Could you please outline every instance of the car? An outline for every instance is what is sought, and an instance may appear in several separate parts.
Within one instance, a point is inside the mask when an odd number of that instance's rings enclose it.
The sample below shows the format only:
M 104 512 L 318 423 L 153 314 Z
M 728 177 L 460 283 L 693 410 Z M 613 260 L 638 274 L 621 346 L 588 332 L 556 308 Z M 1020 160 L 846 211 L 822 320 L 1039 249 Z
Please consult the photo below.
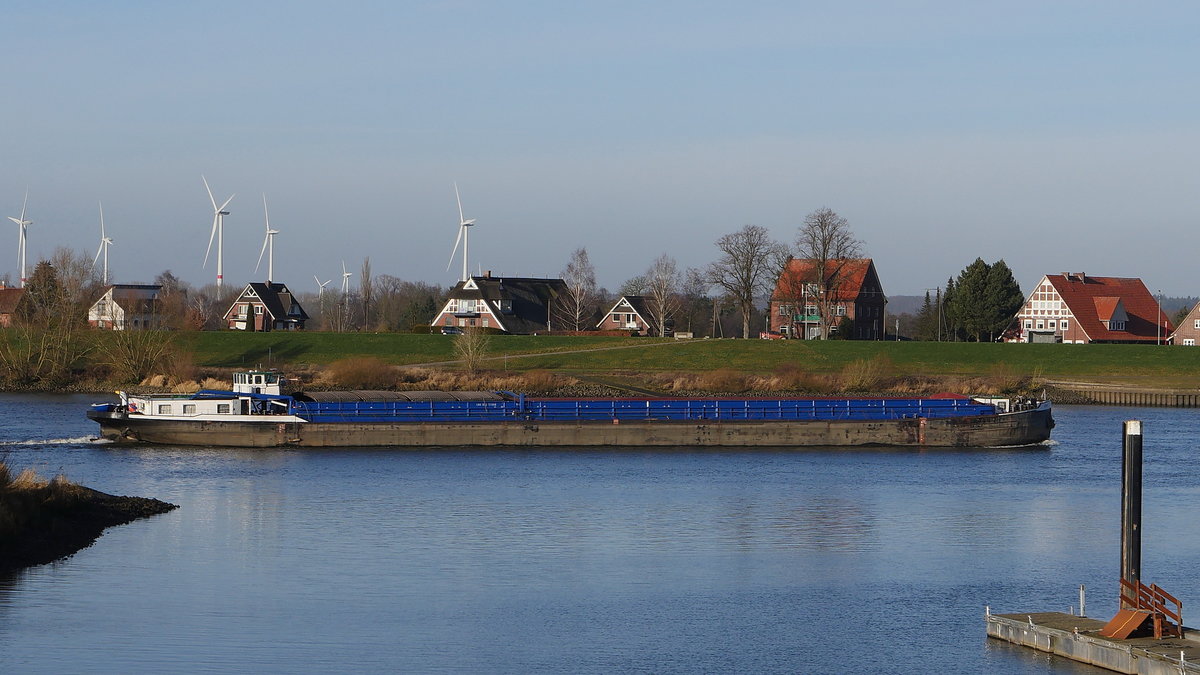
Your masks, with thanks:
M 441 335 L 459 335 L 463 334 L 463 330 L 461 327 L 451 326 L 445 326 L 441 328 Z
M 776 340 L 781 339 L 787 339 L 787 336 L 780 333 L 763 331 L 765 332 L 760 332 L 760 339 Z

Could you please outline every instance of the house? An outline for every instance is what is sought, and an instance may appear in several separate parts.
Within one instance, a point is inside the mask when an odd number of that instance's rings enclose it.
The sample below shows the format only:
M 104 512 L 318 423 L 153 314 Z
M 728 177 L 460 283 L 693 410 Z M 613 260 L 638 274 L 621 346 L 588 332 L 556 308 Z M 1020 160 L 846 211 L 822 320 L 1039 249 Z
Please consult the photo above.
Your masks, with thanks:
M 159 297 L 163 287 L 158 284 L 115 284 L 106 287 L 103 294 L 88 310 L 88 322 L 92 327 L 109 330 L 149 329 L 162 327 L 163 321 L 159 305 Z
M 770 298 L 769 309 L 769 327 L 771 332 L 804 339 L 820 338 L 822 331 L 822 304 L 826 305 L 830 332 L 836 331 L 842 318 L 853 320 L 853 334 L 847 337 L 852 339 L 875 340 L 884 338 L 886 298 L 871 258 L 826 260 L 824 274 L 825 284 L 817 280 L 815 260 L 792 258 L 782 271 Z M 831 297 L 823 298 L 822 293 L 829 293 Z
M 506 277 L 492 277 L 490 271 L 481 276 L 474 276 L 456 284 L 451 290 L 447 302 L 430 323 L 436 327 L 469 327 L 492 328 L 515 334 L 527 334 L 552 331 L 555 327 L 552 317 L 554 302 L 569 292 L 563 279 Z
M 1180 325 L 1176 327 L 1171 336 L 1170 342 L 1175 345 L 1190 346 L 1196 346 L 1198 338 L 1200 340 L 1200 303 L 1197 303 L 1181 321 Z
M 24 289 L 15 287 L 11 288 L 0 286 L 0 328 L 5 328 L 11 326 L 19 304 L 24 295 Z
M 229 329 L 260 332 L 278 330 L 303 330 L 309 317 L 285 284 L 277 282 L 252 282 L 247 285 L 223 316 L 223 320 Z
M 600 330 L 608 330 L 635 331 L 647 335 L 654 331 L 656 326 L 647 298 L 636 295 L 621 296 L 596 327 Z
M 1015 317 L 1016 325 L 1009 333 L 1008 341 L 1083 344 L 1095 342 L 1153 344 L 1166 342 L 1173 330 L 1171 322 L 1162 311 L 1157 300 L 1138 278 L 1100 277 L 1065 272 L 1042 277 Z

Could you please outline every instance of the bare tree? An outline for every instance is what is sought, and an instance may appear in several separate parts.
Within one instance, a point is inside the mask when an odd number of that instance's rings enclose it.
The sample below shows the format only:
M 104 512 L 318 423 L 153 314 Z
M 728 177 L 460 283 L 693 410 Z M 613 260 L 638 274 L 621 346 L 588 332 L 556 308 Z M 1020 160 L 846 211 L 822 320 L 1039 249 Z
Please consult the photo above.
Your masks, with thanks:
M 755 296 L 760 295 L 768 289 L 771 282 L 772 262 L 777 256 L 779 245 L 771 239 L 766 228 L 755 225 L 746 225 L 741 230 L 724 236 L 717 240 L 716 244 L 722 256 L 708 267 L 708 274 L 712 283 L 720 287 L 738 306 L 742 314 L 742 338 L 749 338 L 751 317 L 754 311 Z
M 559 316 L 558 321 L 572 330 L 580 331 L 593 326 L 597 299 L 595 271 L 589 260 L 586 248 L 580 248 L 574 251 L 566 267 L 562 270 L 561 275 L 566 285 L 566 293 L 554 306 Z
M 364 258 L 362 265 L 359 286 L 359 294 L 361 302 L 362 312 L 362 326 L 364 330 L 369 330 L 372 328 L 370 318 L 370 310 L 375 300 L 373 279 L 372 279 L 370 259 L 369 256 Z
M 828 339 L 830 328 L 837 322 L 835 311 L 840 301 L 840 290 L 846 281 L 845 263 L 862 255 L 862 243 L 854 238 L 847 220 L 828 208 L 823 207 L 806 215 L 797 235 L 797 258 L 811 262 L 809 277 L 799 281 L 811 284 L 810 291 L 821 318 L 820 325 L 822 339 Z
M 485 331 L 477 327 L 466 327 L 462 333 L 454 337 L 454 351 L 462 363 L 464 370 L 473 374 L 478 371 L 490 347 L 490 335 Z
M 659 337 L 666 336 L 667 324 L 680 305 L 677 290 L 680 284 L 680 274 L 675 260 L 664 253 L 654 260 L 645 275 L 647 282 L 647 304 L 656 326 Z

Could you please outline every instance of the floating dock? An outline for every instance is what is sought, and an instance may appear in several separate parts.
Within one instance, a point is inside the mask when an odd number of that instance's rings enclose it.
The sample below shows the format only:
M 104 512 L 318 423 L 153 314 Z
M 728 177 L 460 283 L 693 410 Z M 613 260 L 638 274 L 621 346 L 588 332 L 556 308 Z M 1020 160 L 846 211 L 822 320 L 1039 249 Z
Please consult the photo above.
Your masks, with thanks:
M 1186 627 L 1183 638 L 1174 637 L 1159 639 L 1148 637 L 1119 640 L 1109 639 L 1098 635 L 1106 621 L 1057 612 L 994 614 L 988 611 L 986 615 L 987 636 L 1121 673 L 1141 675 L 1177 675 L 1193 673 L 1200 674 L 1200 634 Z

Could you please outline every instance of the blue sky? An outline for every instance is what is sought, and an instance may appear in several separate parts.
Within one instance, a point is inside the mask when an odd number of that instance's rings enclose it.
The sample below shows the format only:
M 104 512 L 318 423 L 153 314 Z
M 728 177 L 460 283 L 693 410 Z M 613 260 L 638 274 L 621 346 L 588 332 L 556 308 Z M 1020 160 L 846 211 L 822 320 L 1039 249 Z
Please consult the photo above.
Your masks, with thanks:
M 806 213 L 826 205 L 847 218 L 875 261 L 887 293 L 912 295 L 941 284 L 977 257 L 1007 260 L 1026 291 L 1048 271 L 1139 277 L 1168 295 L 1198 295 L 1190 253 L 1196 247 L 1198 114 L 1199 6 L 1189 3 L 1054 2 L 962 3 L 457 2 L 4 3 L 6 101 L 0 108 L 0 209 L 16 216 L 28 186 L 31 259 L 66 244 L 93 256 L 99 241 L 97 200 L 103 200 L 112 246 L 109 265 L 118 281 L 148 280 L 165 268 L 195 284 L 209 283 L 216 272 L 202 267 L 212 213 L 200 176 L 205 174 L 220 200 L 236 191 L 226 223 L 226 282 L 250 282 L 263 237 L 262 193 L 267 192 L 276 239 L 276 277 L 303 291 L 370 256 L 374 272 L 450 286 L 461 263 L 446 268 L 458 221 L 452 182 L 460 184 L 471 231 L 471 268 L 524 276 L 557 275 L 575 248 L 587 247 L 602 284 L 614 289 L 667 251 L 684 267 L 711 263 L 717 238 L 746 224 L 765 225 L 779 240 L 791 240 Z M 0 273 L 16 274 L 16 227 L 0 230 Z

